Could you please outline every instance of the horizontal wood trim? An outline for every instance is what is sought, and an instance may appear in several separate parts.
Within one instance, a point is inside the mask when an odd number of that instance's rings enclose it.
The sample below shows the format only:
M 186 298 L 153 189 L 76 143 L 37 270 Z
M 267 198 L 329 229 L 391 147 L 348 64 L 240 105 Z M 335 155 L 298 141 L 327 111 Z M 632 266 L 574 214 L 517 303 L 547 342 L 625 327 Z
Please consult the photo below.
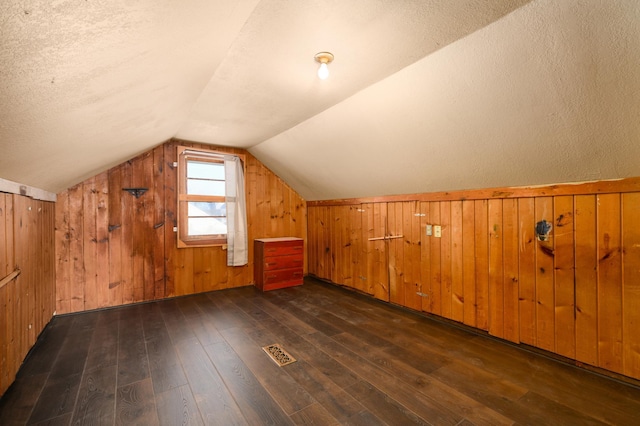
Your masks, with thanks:
M 180 201 L 205 202 L 225 202 L 226 200 L 225 196 L 218 196 L 198 195 L 182 193 L 178 197 L 179 202 Z
M 57 200 L 56 194 L 37 188 L 32 187 L 8 180 L 0 178 L 0 192 L 2 192 L 26 196 L 38 200 L 53 202 Z
M 4 287 L 6 285 L 14 279 L 20 275 L 21 272 L 18 268 L 11 273 L 5 277 L 0 280 L 0 288 Z
M 223 238 L 205 238 L 201 237 L 197 238 L 196 237 L 188 238 L 179 238 L 177 241 L 177 248 L 193 248 L 198 247 L 203 248 L 208 247 L 215 248 L 219 248 L 226 251 L 228 246 L 226 236 Z
M 535 197 L 546 196 L 598 194 L 635 192 L 640 191 L 640 177 L 633 177 L 621 179 L 586 182 L 557 184 L 541 186 L 511 187 L 470 190 L 450 191 L 427 193 L 394 195 L 370 197 L 327 200 L 307 201 L 307 207 L 350 205 L 372 203 L 415 201 L 430 202 L 444 201 L 498 199 Z
M 179 156 L 183 154 L 188 157 L 195 158 L 201 157 L 204 158 L 211 158 L 223 160 L 225 156 L 231 156 L 229 155 L 239 157 L 245 165 L 247 156 L 243 153 L 235 151 L 231 152 L 223 149 L 219 150 L 209 146 L 205 147 L 198 148 L 190 146 L 182 145 L 177 146 Z

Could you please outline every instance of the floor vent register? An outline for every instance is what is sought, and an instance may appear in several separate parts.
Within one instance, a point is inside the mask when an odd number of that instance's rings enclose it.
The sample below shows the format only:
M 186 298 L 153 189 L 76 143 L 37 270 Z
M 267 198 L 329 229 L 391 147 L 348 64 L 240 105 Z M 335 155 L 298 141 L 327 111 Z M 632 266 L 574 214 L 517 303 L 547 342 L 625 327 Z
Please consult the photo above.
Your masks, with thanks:
M 281 345 L 276 343 L 262 347 L 262 348 L 270 357 L 275 363 L 281 367 L 292 363 L 296 362 L 296 359 L 292 357 L 289 353 L 282 348 Z

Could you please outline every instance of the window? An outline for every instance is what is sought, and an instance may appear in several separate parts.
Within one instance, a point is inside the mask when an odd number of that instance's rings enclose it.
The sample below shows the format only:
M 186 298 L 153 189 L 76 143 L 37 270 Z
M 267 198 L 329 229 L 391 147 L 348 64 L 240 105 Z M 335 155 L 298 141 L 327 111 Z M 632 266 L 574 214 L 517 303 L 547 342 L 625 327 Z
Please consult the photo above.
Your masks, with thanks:
M 225 165 L 225 154 L 208 151 L 200 151 L 184 147 L 178 147 L 178 247 L 185 247 L 220 245 L 227 244 L 228 224 L 227 214 L 228 210 Z

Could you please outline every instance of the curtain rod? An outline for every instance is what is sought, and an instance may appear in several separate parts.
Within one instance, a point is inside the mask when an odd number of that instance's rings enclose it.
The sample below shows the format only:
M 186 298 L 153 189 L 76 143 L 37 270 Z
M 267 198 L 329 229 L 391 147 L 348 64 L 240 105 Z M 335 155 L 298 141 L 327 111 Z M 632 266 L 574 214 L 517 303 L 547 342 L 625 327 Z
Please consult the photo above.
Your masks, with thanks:
M 232 154 L 213 152 L 207 151 L 187 150 L 183 150 L 180 155 L 190 154 L 200 156 L 205 156 L 209 157 L 222 158 L 227 155 L 232 156 L 237 156 L 233 154 Z

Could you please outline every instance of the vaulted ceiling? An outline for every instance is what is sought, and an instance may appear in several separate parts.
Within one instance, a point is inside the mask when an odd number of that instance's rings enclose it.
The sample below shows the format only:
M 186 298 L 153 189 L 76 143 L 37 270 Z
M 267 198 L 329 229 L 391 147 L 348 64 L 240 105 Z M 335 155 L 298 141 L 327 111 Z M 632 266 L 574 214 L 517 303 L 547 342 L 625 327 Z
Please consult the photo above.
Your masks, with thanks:
M 57 192 L 173 138 L 247 149 L 308 200 L 313 200 L 622 178 L 640 174 L 640 2 L 581 0 L 396 0 L 232 0 L 48 1 L 10 0 L 0 3 L 0 178 Z M 318 80 L 313 56 L 323 50 L 335 54 L 328 80 Z

